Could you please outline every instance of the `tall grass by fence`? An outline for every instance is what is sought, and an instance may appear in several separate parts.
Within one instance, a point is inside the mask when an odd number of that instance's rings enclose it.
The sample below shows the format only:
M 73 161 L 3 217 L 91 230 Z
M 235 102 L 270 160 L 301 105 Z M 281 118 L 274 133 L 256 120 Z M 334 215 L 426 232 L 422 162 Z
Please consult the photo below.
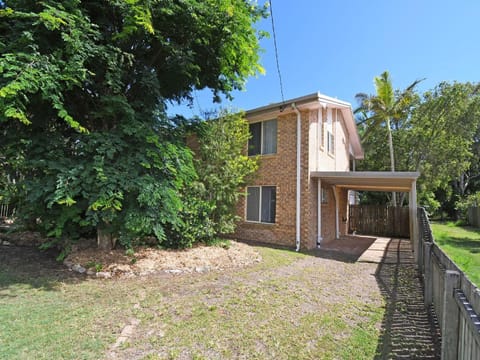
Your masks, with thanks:
M 424 280 L 424 291 L 425 305 L 434 311 L 438 319 L 441 330 L 442 340 L 442 360 L 458 359 L 473 360 L 480 359 L 480 301 L 480 291 L 465 275 L 458 267 L 438 246 L 434 240 L 427 215 L 423 208 L 418 208 L 419 236 L 419 247 L 414 251 L 418 251 L 418 265 Z

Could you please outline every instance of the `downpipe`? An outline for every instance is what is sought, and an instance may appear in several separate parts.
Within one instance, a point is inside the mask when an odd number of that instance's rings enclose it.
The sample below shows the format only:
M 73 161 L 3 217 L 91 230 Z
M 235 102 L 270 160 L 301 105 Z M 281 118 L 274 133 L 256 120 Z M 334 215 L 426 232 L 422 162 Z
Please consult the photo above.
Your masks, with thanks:
M 292 108 L 295 112 L 297 117 L 297 130 L 296 159 L 296 251 L 298 252 L 300 249 L 300 239 L 301 241 L 300 227 L 301 213 L 300 215 L 301 207 L 301 146 L 301 115 L 295 103 L 292 103 Z

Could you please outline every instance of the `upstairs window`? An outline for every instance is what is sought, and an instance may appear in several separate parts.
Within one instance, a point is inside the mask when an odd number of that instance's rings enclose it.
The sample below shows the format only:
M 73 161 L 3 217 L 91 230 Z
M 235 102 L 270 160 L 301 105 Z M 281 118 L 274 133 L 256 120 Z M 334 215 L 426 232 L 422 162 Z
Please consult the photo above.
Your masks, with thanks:
M 327 131 L 327 149 L 328 153 L 333 155 L 335 150 L 335 141 L 333 133 L 329 131 Z
M 256 155 L 260 155 L 275 154 L 277 151 L 277 119 L 272 120 L 250 124 L 249 127 L 251 137 L 248 142 L 248 155 L 251 156 Z
M 318 110 L 317 117 L 318 121 L 317 132 L 317 136 L 320 149 L 323 149 L 324 145 L 323 132 L 323 128 L 324 124 L 323 119 L 323 109 L 321 108 L 319 109 Z
M 330 155 L 334 155 L 335 149 L 335 141 L 334 132 L 333 113 L 332 109 L 328 108 L 327 111 L 326 133 L 326 147 L 327 151 Z
M 276 186 L 253 186 L 247 188 L 247 212 L 246 217 L 247 221 L 266 223 L 275 223 L 276 205 Z

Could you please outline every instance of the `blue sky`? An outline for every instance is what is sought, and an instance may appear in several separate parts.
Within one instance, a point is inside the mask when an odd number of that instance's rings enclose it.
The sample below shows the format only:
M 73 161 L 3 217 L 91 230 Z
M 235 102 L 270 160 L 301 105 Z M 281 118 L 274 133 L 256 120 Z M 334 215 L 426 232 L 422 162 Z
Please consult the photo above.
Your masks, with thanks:
M 427 78 L 418 88 L 422 91 L 432 88 L 441 81 L 480 82 L 480 0 L 461 0 L 457 1 L 435 0 L 334 0 L 330 1 L 312 0 L 272 0 L 281 72 L 286 100 L 319 91 L 324 94 L 350 102 L 355 107 L 355 94 L 361 92 L 374 93 L 373 78 L 386 70 L 390 72 L 395 88 L 403 89 L 416 79 Z M 224 101 L 221 106 L 247 110 L 282 100 L 275 60 L 273 36 L 260 42 L 264 51 L 261 55 L 261 63 L 267 74 L 248 79 L 245 92 L 233 92 L 233 102 Z M 192 108 L 182 106 L 169 108 L 169 114 L 179 113 L 189 117 L 219 107 L 212 103 L 210 91 L 198 92 Z M 255 26 L 272 34 L 270 18 L 260 22 Z

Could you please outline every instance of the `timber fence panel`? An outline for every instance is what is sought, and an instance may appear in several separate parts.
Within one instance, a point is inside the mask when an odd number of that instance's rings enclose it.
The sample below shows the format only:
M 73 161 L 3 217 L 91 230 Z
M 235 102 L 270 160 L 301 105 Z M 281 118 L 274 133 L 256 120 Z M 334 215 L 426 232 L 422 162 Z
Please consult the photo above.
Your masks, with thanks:
M 459 359 L 477 359 L 476 356 L 480 350 L 480 318 L 474 310 L 462 290 L 458 289 L 453 292 L 461 315 L 459 337 L 458 341 L 459 345 Z
M 350 205 L 349 210 L 349 232 L 356 232 L 360 234 L 371 235 L 395 237 L 410 237 L 409 216 L 409 207 L 395 207 L 380 205 Z
M 425 306 L 429 309 L 433 302 L 433 289 L 432 270 L 431 249 L 432 243 L 424 243 L 424 251 L 422 260 L 424 264 L 423 268 L 424 290 L 424 298 Z
M 9 210 L 8 212 L 9 206 L 8 204 L 0 204 L 0 218 L 4 218 L 8 216 Z
M 443 278 L 444 269 L 441 265 L 436 257 L 432 255 L 432 264 L 431 268 L 432 272 L 431 276 L 432 282 L 432 296 L 433 306 L 439 322 L 440 328 L 442 328 L 443 324 L 443 301 L 444 285 Z
M 423 250 L 422 256 L 419 260 L 419 269 L 424 280 L 425 292 L 425 305 L 434 311 L 439 322 L 442 334 L 442 360 L 456 359 L 475 360 L 480 359 L 480 291 L 448 256 L 436 244 L 433 237 L 425 210 L 420 208 L 418 212 L 418 226 L 420 245 Z
M 0 219 L 13 217 L 15 214 L 16 208 L 12 205 L 10 204 L 0 203 Z
M 442 333 L 442 340 L 441 353 L 442 359 L 455 360 L 458 358 L 459 329 L 460 310 L 453 295 L 458 288 L 460 283 L 460 273 L 452 270 L 446 270 L 444 274 L 444 283 L 442 323 L 441 331 Z

